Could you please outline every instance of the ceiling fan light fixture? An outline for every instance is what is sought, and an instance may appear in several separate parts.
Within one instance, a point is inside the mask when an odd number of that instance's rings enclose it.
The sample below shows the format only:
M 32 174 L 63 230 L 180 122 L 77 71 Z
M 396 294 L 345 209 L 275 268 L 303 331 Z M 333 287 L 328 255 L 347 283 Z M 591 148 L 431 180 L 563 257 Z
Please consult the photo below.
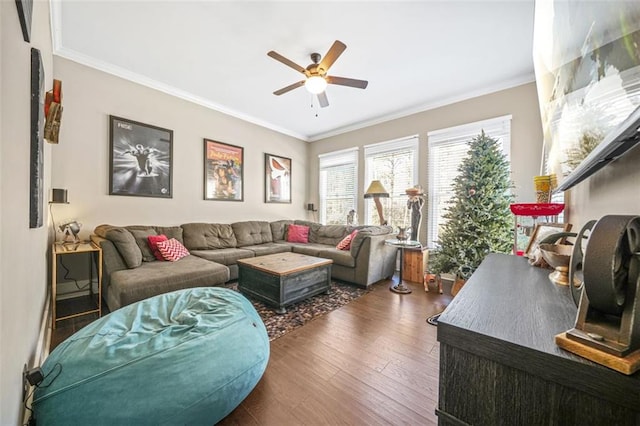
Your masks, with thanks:
M 326 89 L 327 85 L 327 81 L 323 77 L 319 76 L 310 76 L 305 82 L 305 88 L 311 93 L 316 95 L 322 93 Z

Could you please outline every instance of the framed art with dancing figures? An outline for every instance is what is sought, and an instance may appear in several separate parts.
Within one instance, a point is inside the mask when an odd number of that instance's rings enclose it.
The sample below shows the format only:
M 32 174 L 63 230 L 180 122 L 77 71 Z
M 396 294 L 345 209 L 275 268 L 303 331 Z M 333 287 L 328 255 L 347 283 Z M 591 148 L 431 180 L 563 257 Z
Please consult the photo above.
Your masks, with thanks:
M 109 195 L 118 195 L 167 198 L 172 198 L 172 153 L 173 131 L 159 127 L 142 123 L 127 119 L 114 116 L 110 116 L 110 156 Z
M 243 155 L 244 151 L 243 147 L 223 143 L 207 139 L 204 139 L 204 200 L 210 200 L 233 201 L 243 201 L 243 176 L 244 160 Z
M 271 154 L 265 153 L 265 203 L 291 203 L 291 159 Z

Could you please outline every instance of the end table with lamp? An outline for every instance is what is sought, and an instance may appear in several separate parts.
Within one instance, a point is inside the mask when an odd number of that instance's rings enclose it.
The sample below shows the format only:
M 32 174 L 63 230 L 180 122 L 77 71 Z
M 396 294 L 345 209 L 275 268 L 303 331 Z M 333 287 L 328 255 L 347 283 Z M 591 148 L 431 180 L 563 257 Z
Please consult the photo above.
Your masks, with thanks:
M 422 246 L 419 241 L 411 240 L 389 239 L 384 241 L 386 245 L 397 247 L 400 254 L 399 279 L 398 284 L 391 286 L 390 289 L 391 291 L 402 294 L 406 294 L 411 293 L 411 289 L 404 285 L 403 278 L 404 255 L 404 251 L 408 249 L 411 250 L 421 250 Z

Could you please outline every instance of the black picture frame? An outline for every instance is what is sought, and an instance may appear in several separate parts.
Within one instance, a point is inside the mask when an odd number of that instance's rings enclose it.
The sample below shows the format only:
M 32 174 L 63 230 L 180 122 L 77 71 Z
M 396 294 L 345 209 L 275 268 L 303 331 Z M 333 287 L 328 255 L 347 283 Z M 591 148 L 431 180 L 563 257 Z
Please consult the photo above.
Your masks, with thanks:
M 30 114 L 30 192 L 29 215 L 29 228 L 39 228 L 43 226 L 44 170 L 44 81 L 44 70 L 40 50 L 33 48 L 31 50 L 31 91 Z
M 224 143 L 204 138 L 204 200 L 229 201 L 244 201 L 243 179 L 244 163 L 244 148 L 239 146 Z
M 291 172 L 292 160 L 289 158 L 267 153 L 265 153 L 264 185 L 265 191 L 265 203 L 292 203 L 291 190 Z
M 110 115 L 109 148 L 109 195 L 115 195 L 162 198 L 172 198 L 172 161 L 173 131 L 164 128 Z
M 26 42 L 30 42 L 33 10 L 33 0 L 15 0 L 24 40 Z

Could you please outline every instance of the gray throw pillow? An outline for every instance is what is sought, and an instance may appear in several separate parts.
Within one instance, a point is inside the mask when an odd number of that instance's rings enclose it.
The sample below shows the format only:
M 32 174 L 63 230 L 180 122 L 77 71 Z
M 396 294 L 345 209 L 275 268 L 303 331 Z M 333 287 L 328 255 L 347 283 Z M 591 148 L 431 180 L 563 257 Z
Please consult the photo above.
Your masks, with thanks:
M 129 231 L 133 236 L 141 252 L 143 261 L 148 262 L 155 261 L 156 259 L 148 243 L 148 236 L 154 235 L 158 235 L 154 228 L 149 227 L 145 229 L 129 229 Z

